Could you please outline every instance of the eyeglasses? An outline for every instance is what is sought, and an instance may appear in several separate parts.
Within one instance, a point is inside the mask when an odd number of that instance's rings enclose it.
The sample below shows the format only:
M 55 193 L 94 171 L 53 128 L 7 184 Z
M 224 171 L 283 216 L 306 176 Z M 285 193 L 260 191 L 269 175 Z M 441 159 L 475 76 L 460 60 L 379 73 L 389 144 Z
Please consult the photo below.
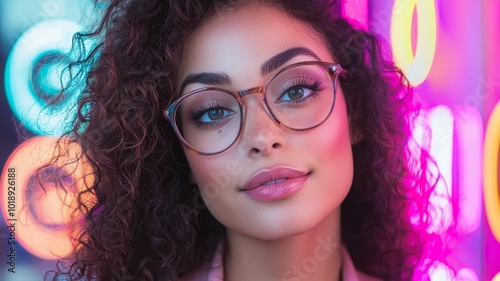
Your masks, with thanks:
M 336 96 L 336 87 L 338 75 L 345 72 L 340 65 L 318 61 L 308 61 L 289 65 L 279 70 L 269 78 L 265 85 L 239 91 L 235 93 L 223 88 L 213 87 L 200 88 L 184 95 L 171 104 L 164 113 L 172 125 L 179 139 L 190 150 L 198 154 L 211 155 L 223 152 L 233 145 L 240 136 L 245 118 L 245 110 L 243 98 L 249 94 L 260 93 L 269 115 L 277 124 L 290 129 L 300 131 L 312 129 L 324 123 L 333 110 Z

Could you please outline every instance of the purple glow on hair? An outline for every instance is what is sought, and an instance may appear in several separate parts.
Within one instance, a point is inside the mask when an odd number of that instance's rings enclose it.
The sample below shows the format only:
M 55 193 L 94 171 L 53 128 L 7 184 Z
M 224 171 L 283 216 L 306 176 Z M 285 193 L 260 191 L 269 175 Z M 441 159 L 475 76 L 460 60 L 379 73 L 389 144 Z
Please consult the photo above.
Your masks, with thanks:
M 342 16 L 347 19 L 353 24 L 367 31 L 368 27 L 368 0 L 344 0 L 342 4 Z

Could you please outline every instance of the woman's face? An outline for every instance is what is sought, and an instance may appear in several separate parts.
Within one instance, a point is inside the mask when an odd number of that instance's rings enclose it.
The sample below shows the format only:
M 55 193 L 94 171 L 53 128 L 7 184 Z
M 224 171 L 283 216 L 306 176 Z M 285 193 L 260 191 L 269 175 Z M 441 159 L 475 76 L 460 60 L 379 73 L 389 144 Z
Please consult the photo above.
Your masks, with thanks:
M 350 189 L 353 173 L 353 167 L 348 118 L 342 90 L 338 86 L 334 110 L 322 125 L 306 131 L 296 131 L 280 126 L 270 117 L 259 94 L 251 94 L 244 97 L 245 119 L 240 137 L 228 150 L 216 155 L 198 155 L 186 149 L 185 153 L 192 171 L 193 179 L 199 186 L 204 202 L 214 217 L 231 231 L 259 239 L 278 239 L 306 232 L 340 210 L 340 205 Z M 186 45 L 179 80 L 181 84 L 189 74 L 214 73 L 226 75 L 230 81 L 217 81 L 217 85 L 211 85 L 215 81 L 202 80 L 186 85 L 182 94 L 207 86 L 215 86 L 236 92 L 241 90 L 263 85 L 274 72 L 262 74 L 261 67 L 272 58 L 292 48 L 301 48 L 310 52 L 299 52 L 284 60 L 278 60 L 279 68 L 298 62 L 322 60 L 328 62 L 334 62 L 323 38 L 309 26 L 292 18 L 276 8 L 253 4 L 216 14 L 193 34 Z

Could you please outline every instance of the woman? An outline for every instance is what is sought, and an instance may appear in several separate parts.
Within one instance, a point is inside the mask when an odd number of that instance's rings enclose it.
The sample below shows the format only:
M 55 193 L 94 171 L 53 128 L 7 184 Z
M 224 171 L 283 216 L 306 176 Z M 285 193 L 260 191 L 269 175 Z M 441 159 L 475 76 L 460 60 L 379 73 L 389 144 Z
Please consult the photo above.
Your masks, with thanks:
M 430 160 L 426 151 L 421 149 L 418 160 L 409 152 L 410 126 L 417 112 L 412 103 L 412 91 L 400 70 L 386 58 L 379 39 L 374 34 L 356 29 L 338 15 L 340 4 L 327 1 L 121 1 L 115 0 L 107 4 L 103 19 L 94 32 L 76 36 L 76 42 L 82 46 L 85 40 L 102 40 L 88 54 L 70 67 L 86 69 L 86 89 L 79 103 L 79 115 L 69 136 L 82 145 L 84 156 L 93 166 L 95 180 L 88 190 L 98 201 L 90 204 L 81 200 L 79 210 L 85 213 L 85 224 L 78 236 L 74 257 L 61 262 L 55 276 L 69 276 L 71 280 L 315 280 L 413 280 L 431 264 L 425 248 L 437 245 L 438 239 L 428 234 L 429 198 L 435 184 L 427 165 Z

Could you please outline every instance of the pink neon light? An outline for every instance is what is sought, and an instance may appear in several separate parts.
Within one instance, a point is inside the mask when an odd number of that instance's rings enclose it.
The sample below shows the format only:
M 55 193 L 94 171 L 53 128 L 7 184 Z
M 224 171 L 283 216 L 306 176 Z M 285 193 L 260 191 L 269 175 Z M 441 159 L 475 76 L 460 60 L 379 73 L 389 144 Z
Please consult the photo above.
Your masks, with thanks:
M 368 0 L 344 0 L 342 4 L 342 16 L 347 19 L 352 23 L 361 28 L 367 30 L 368 28 Z
M 472 233 L 479 227 L 481 220 L 482 200 L 482 183 L 481 179 L 482 171 L 483 131 L 483 126 L 481 117 L 479 113 L 476 109 L 465 109 L 458 112 L 456 120 L 457 128 L 458 161 L 459 165 L 458 180 L 459 189 L 458 190 L 458 202 L 459 210 L 457 221 L 459 229 L 465 233 Z
M 427 116 L 432 132 L 432 138 L 430 152 L 437 164 L 440 173 L 445 181 L 439 181 L 436 186 L 435 193 L 430 199 L 437 213 L 433 217 L 433 224 L 431 230 L 433 232 L 444 233 L 451 223 L 453 216 L 452 206 L 448 199 L 452 194 L 452 185 L 453 139 L 454 117 L 452 111 L 446 106 L 441 105 L 433 107 L 429 112 Z
M 479 278 L 474 270 L 470 268 L 461 268 L 457 273 L 457 275 L 455 279 L 452 280 L 471 281 L 479 281 Z
M 451 269 L 446 265 L 442 263 L 436 263 L 438 264 L 434 264 L 434 265 L 429 271 L 430 276 L 429 276 L 431 281 L 453 281 L 453 275 Z M 468 281 L 470 280 L 464 279 Z
M 500 7 L 500 0 L 492 0 L 490 1 L 483 1 L 483 9 L 482 26 L 484 27 L 483 32 L 484 47 L 483 52 L 483 57 L 488 59 L 485 60 L 484 79 L 489 82 L 484 85 L 486 90 L 483 95 L 485 99 L 493 97 L 492 101 L 499 100 L 500 98 L 500 70 L 498 67 L 498 63 L 500 60 L 500 52 L 498 52 L 498 46 L 500 46 L 500 31 L 499 33 L 500 19 L 499 15 Z M 491 113 L 495 106 L 495 102 L 485 102 L 483 104 L 485 113 Z

